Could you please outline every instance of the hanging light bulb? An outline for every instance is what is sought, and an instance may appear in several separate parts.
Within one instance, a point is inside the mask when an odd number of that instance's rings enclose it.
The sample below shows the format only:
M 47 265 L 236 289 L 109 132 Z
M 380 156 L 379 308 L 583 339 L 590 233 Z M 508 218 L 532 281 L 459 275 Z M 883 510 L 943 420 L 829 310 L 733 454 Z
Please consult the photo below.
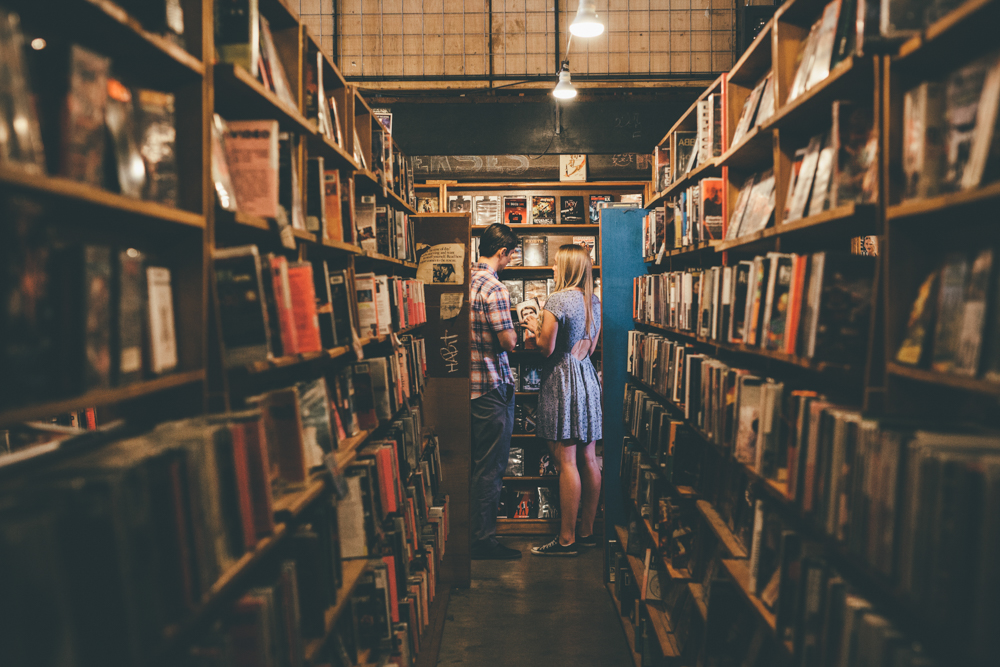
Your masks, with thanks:
M 577 13 L 569 28 L 572 35 L 583 38 L 596 37 L 603 33 L 605 28 L 603 23 L 598 19 L 596 11 L 596 0 L 580 0 Z
M 557 99 L 571 99 L 577 97 L 577 91 L 572 85 L 570 73 L 568 68 L 569 62 L 565 59 L 562 64 L 562 68 L 559 73 L 559 80 L 552 93 Z

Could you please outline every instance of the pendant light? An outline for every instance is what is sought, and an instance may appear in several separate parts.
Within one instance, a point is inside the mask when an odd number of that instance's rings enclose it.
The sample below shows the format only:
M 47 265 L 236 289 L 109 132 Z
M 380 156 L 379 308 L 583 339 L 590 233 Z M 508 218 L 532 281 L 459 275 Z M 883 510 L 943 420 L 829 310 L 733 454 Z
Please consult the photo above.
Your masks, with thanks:
M 559 75 L 559 80 L 552 93 L 556 98 L 565 100 L 577 97 L 577 90 L 573 87 L 569 70 L 569 61 L 564 59 Z
M 576 16 L 569 27 L 570 32 L 575 36 L 583 38 L 595 37 L 601 35 L 604 31 L 605 27 L 603 23 L 598 19 L 596 11 L 596 0 L 580 0 Z

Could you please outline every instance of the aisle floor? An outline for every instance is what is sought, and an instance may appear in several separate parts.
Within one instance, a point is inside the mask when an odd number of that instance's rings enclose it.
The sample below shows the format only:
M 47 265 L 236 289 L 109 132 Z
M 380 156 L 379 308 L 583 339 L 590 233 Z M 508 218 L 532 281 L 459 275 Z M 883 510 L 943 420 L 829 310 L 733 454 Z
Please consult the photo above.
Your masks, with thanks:
M 532 556 L 529 551 L 531 546 L 546 542 L 551 538 L 540 536 L 535 538 L 501 538 L 504 543 L 523 552 L 522 559 L 514 561 L 472 561 L 472 587 L 453 590 L 447 613 L 438 667 L 458 667 L 488 665 L 492 667 L 550 667 L 558 665 L 624 667 L 631 666 L 631 658 L 619 618 L 602 580 L 602 554 L 599 548 L 590 549 L 576 558 L 547 558 Z

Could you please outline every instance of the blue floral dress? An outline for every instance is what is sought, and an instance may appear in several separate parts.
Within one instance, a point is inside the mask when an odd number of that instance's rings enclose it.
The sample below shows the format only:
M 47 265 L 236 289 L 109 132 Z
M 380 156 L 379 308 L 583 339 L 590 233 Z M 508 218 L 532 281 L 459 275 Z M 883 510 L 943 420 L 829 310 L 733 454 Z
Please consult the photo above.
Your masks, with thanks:
M 571 354 L 574 345 L 582 339 L 595 337 L 600 330 L 601 312 L 600 300 L 594 295 L 592 303 L 593 324 L 591 334 L 585 335 L 586 317 L 583 293 L 573 288 L 554 293 L 548 298 L 544 309 L 556 317 L 559 326 L 554 351 L 543 364 L 538 405 L 537 435 L 548 440 L 575 440 L 585 444 L 602 438 L 602 418 L 601 385 L 591 359 L 579 361 Z

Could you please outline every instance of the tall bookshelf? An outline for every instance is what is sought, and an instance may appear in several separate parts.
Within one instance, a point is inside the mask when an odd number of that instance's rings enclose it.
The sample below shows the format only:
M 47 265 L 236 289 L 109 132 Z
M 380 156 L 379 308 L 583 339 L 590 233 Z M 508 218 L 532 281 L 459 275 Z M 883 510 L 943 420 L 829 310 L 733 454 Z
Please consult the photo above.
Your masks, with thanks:
M 729 266 L 765 253 L 851 252 L 851 238 L 877 234 L 880 251 L 872 280 L 865 353 L 846 364 L 739 343 L 638 318 L 633 329 L 677 342 L 689 351 L 785 384 L 786 389 L 813 389 L 885 428 L 910 428 L 995 434 L 998 386 L 983 376 L 982 361 L 976 373 L 950 373 L 897 362 L 895 356 L 908 332 L 908 321 L 922 281 L 956 251 L 971 255 L 998 242 L 993 213 L 1000 191 L 996 182 L 922 199 L 905 200 L 903 167 L 904 93 L 924 81 L 942 81 L 953 71 L 998 49 L 987 33 L 1000 17 L 1000 3 L 988 0 L 965 1 L 910 37 L 856 51 L 834 64 L 827 75 L 792 100 L 790 94 L 802 45 L 827 3 L 817 0 L 788 0 L 734 66 L 701 95 L 723 94 L 723 152 L 661 188 L 654 171 L 650 210 L 676 199 L 680 192 L 707 176 L 721 176 L 725 180 L 724 237 L 672 248 L 646 260 L 645 274 Z M 636 603 L 613 582 L 608 584 L 628 636 L 646 651 L 633 653 L 634 664 L 681 665 L 710 663 L 725 644 L 735 608 L 764 636 L 744 664 L 812 664 L 784 629 L 789 622 L 753 583 L 751 540 L 741 540 L 729 518 L 732 492 L 719 492 L 718 479 L 747 478 L 747 495 L 763 501 L 784 526 L 810 545 L 810 555 L 836 574 L 898 633 L 893 640 L 934 660 L 912 664 L 989 664 L 982 644 L 973 645 L 968 627 L 990 622 L 966 610 L 962 621 L 943 616 L 949 593 L 936 592 L 938 603 L 905 587 L 900 570 L 905 548 L 898 543 L 887 565 L 858 550 L 856 528 L 846 523 L 846 534 L 827 531 L 792 493 L 787 480 L 761 474 L 754 465 L 740 463 L 707 424 L 701 426 L 685 404 L 634 376 L 627 381 L 690 429 L 702 476 L 695 487 L 673 485 L 661 476 L 659 492 L 698 517 L 691 523 L 701 558 L 698 572 L 674 568 L 665 556 L 659 566 L 661 592 L 687 602 L 676 607 L 653 600 Z M 784 207 L 793 178 L 795 153 L 814 136 L 830 129 L 833 103 L 840 100 L 869 111 L 878 143 L 876 196 L 867 202 L 844 202 L 789 220 Z M 749 235 L 725 237 L 744 179 L 767 169 L 774 170 L 776 208 L 766 227 Z M 732 143 L 745 99 L 768 71 L 774 78 L 774 114 Z M 648 518 L 629 531 L 628 522 L 609 535 L 614 551 L 637 539 L 644 550 L 651 544 L 655 560 L 665 540 Z M 623 556 L 616 574 L 641 586 L 648 569 L 641 556 Z M 697 102 L 678 120 L 658 147 L 669 149 L 672 132 L 694 130 Z M 891 474 L 904 493 L 913 493 L 904 467 Z M 636 516 L 640 510 L 627 487 L 621 490 L 626 511 Z M 996 255 L 988 295 L 991 319 L 996 300 Z M 984 325 L 983 346 L 996 345 L 993 318 Z M 994 586 L 987 570 L 969 565 L 982 586 Z M 887 532 L 901 541 L 903 518 L 897 515 Z M 958 533 L 993 543 L 996 533 Z M 875 458 L 851 462 L 854 467 L 878 466 Z M 988 513 L 986 499 L 964 507 Z M 942 220 L 959 233 L 940 234 Z M 949 547 L 967 554 L 977 546 Z M 934 559 L 949 548 L 934 545 Z
M 278 56 L 286 71 L 295 104 L 286 103 L 240 66 L 216 61 L 215 4 L 210 0 L 184 0 L 184 46 L 147 28 L 124 8 L 108 0 L 65 0 L 55 13 L 47 3 L 12 0 L 3 7 L 19 13 L 24 33 L 44 39 L 40 48 L 57 49 L 75 42 L 113 60 L 114 73 L 130 85 L 174 93 L 178 192 L 176 207 L 130 197 L 56 175 L 32 173 L 15 164 L 0 163 L 0 196 L 42 205 L 47 230 L 68 240 L 140 250 L 171 270 L 178 362 L 174 371 L 132 383 L 53 395 L 12 394 L 0 406 L 0 428 L 94 407 L 99 425 L 123 418 L 133 427 L 147 428 L 164 421 L 245 408 L 247 397 L 332 372 L 359 359 L 392 353 L 397 336 L 422 333 L 422 325 L 315 353 L 290 355 L 228 369 L 224 367 L 212 267 L 214 250 L 250 244 L 293 260 L 326 260 L 333 268 L 413 278 L 417 263 L 364 250 L 360 246 L 321 238 L 317 233 L 294 228 L 291 247 L 282 241 L 276 221 L 219 208 L 211 173 L 211 126 L 215 112 L 227 120 L 276 119 L 281 130 L 293 133 L 302 197 L 308 196 L 304 176 L 308 157 L 323 156 L 327 168 L 346 174 L 356 196 L 374 195 L 378 205 L 410 215 L 415 213 L 406 178 L 384 173 L 372 144 L 391 145 L 394 152 L 403 154 L 355 87 L 349 84 L 299 16 L 297 2 L 282 0 L 251 1 L 270 24 Z M 172 664 L 208 631 L 279 557 L 288 552 L 292 534 L 315 507 L 333 502 L 333 486 L 327 473 L 315 471 L 307 483 L 274 498 L 274 530 L 226 570 L 179 621 L 164 628 L 153 653 L 161 664 Z M 449 543 L 415 665 L 435 664 L 451 585 L 468 586 L 468 551 Z M 342 144 L 327 138 L 306 115 L 305 77 L 318 56 L 327 92 L 337 100 Z M 326 634 L 304 642 L 304 664 L 315 664 L 372 560 L 345 560 L 336 604 L 326 611 Z M 9 481 L 73 455 L 57 449 L 25 450 L 0 462 L 0 476 Z M 446 441 L 444 491 L 458 500 L 468 495 L 467 479 L 463 482 L 462 441 Z M 360 449 L 386 434 L 386 421 L 340 443 L 331 466 L 343 471 L 354 462 Z M 411 401 L 440 430 L 449 426 L 435 417 L 438 399 L 416 396 Z M 452 542 L 468 543 L 467 517 L 455 516 Z M 357 664 L 373 662 L 376 657 L 364 652 Z M 468 513 L 467 503 L 455 502 L 456 511 Z M 357 322 L 357 305 L 351 297 L 352 321 Z

